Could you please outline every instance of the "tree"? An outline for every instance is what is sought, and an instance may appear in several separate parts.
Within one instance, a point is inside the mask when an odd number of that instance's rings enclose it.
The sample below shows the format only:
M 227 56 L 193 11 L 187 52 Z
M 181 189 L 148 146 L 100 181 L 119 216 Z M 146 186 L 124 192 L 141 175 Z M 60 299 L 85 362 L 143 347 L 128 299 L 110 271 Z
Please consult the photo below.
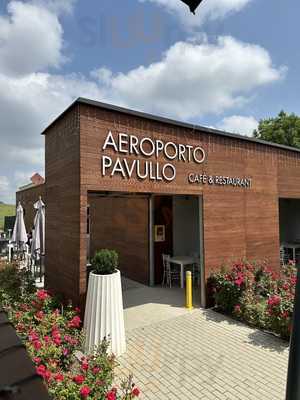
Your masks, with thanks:
M 289 114 L 281 111 L 276 118 L 265 119 L 260 121 L 258 127 L 254 132 L 254 137 L 264 140 L 281 144 L 294 147 L 300 148 L 300 117 L 299 117 L 293 113 Z

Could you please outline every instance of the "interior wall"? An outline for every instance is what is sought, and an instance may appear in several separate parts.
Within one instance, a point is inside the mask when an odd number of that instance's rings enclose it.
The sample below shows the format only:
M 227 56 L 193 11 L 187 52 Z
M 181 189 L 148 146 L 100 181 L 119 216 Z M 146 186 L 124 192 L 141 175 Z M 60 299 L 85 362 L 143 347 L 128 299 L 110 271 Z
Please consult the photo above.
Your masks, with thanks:
M 200 241 L 199 218 L 199 204 L 198 197 L 188 196 L 173 196 L 173 252 L 174 256 L 191 255 L 194 253 L 200 254 Z
M 296 240 L 300 240 L 300 200 L 292 199 L 279 199 L 279 210 L 280 232 L 280 242 L 292 242 Z
M 173 196 L 154 196 L 154 226 L 159 225 L 164 226 L 165 232 L 165 236 L 163 241 L 154 241 L 154 256 L 155 284 L 161 284 L 163 277 L 163 266 L 162 255 L 164 254 L 173 255 Z
M 90 246 L 91 258 L 97 250 L 105 248 L 117 250 L 119 257 L 119 267 L 121 274 L 129 278 L 145 284 L 149 284 L 149 233 L 148 229 L 149 223 L 149 199 L 144 196 L 131 196 L 117 197 L 107 196 L 99 197 L 89 196 L 90 214 Z

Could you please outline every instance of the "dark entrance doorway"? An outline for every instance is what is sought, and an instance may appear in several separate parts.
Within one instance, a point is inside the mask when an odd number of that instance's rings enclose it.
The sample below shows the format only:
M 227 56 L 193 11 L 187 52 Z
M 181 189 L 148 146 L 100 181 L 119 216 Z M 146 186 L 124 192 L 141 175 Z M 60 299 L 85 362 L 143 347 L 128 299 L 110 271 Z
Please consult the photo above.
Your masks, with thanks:
M 154 254 L 155 276 L 155 284 L 158 284 L 162 282 L 163 275 L 162 256 L 164 254 L 172 254 L 173 250 L 173 221 L 172 196 L 155 196 L 154 201 L 154 226 L 156 231 L 154 232 Z M 160 232 L 160 237 L 155 237 L 159 234 Z M 162 230 L 159 232 L 158 230 Z
M 300 263 L 300 199 L 279 198 L 279 217 L 280 239 L 280 261 L 281 265 L 286 264 L 290 260 L 294 261 L 299 267 Z
M 192 256 L 200 260 L 202 251 L 201 236 L 202 220 L 201 216 L 202 208 L 200 209 L 199 197 L 190 195 L 175 195 L 171 196 L 163 195 L 154 196 L 154 214 L 153 218 L 154 224 L 154 284 L 161 284 L 163 276 L 163 266 L 162 255 L 166 254 L 172 257 Z

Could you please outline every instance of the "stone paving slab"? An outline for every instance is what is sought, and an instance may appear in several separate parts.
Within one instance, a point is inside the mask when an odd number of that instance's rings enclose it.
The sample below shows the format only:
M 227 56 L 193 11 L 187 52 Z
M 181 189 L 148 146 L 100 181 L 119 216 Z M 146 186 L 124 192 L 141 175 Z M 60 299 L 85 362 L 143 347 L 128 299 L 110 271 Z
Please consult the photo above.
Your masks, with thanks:
M 127 353 L 118 359 L 120 365 L 117 369 L 117 381 L 133 372 L 135 381 L 142 392 L 142 399 L 177 399 L 252 400 L 284 400 L 288 357 L 288 344 L 274 336 L 250 328 L 211 310 L 202 310 L 196 309 L 186 314 L 131 330 L 127 332 Z

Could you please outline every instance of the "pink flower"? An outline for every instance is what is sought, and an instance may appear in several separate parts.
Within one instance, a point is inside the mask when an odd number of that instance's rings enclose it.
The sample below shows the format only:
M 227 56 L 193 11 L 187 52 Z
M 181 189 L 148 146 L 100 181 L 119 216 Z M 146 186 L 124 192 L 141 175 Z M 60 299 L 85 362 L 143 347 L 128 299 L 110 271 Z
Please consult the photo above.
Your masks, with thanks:
M 41 360 L 41 358 L 39 357 L 34 357 L 33 359 L 34 363 L 39 364 L 40 364 Z
M 292 285 L 295 285 L 297 280 L 297 277 L 296 276 L 292 276 L 290 279 Z
M 73 377 L 73 381 L 76 383 L 80 385 L 84 382 L 85 378 L 83 375 L 75 375 L 77 376 Z
M 83 361 L 81 365 L 81 369 L 85 371 L 87 371 L 89 367 L 89 365 L 87 361 Z
M 53 338 L 53 342 L 58 346 L 61 344 L 61 340 L 60 336 L 56 336 Z
M 31 305 L 36 308 L 40 307 L 40 304 L 34 300 L 31 302 Z
M 38 311 L 35 315 L 35 316 L 38 320 L 42 320 L 44 316 L 44 315 L 43 311 Z
M 235 284 L 240 287 L 244 281 L 245 280 L 241 277 L 235 280 Z
M 276 295 L 272 295 L 274 296 L 270 296 L 267 303 L 268 303 L 269 306 L 276 306 L 280 304 L 281 303 L 281 299 L 280 296 Z
M 239 314 L 241 311 L 241 307 L 238 303 L 236 306 L 235 304 L 234 311 L 235 313 Z
M 44 377 L 44 376 L 46 372 L 46 368 L 45 366 L 41 364 L 42 365 L 37 366 L 36 369 L 36 373 L 41 376 Z
M 33 345 L 35 349 L 35 350 L 39 350 L 42 346 L 41 342 L 39 340 L 35 340 L 33 343 Z
M 237 279 L 235 279 L 235 283 L 237 286 L 241 286 L 241 285 L 244 281 L 244 277 L 242 273 L 240 272 L 238 272 L 237 275 Z
M 81 322 L 81 320 L 79 316 L 76 316 L 72 318 L 70 322 L 69 320 L 68 327 L 71 328 L 80 328 Z
M 61 337 L 61 335 L 59 329 L 56 327 L 55 326 L 52 330 L 52 337 Z
M 99 367 L 93 367 L 92 371 L 94 375 L 95 373 L 95 375 L 98 374 L 101 370 L 101 368 Z
M 91 392 L 91 389 L 87 386 L 83 386 L 80 390 L 80 394 L 83 398 L 87 398 Z
M 284 290 L 288 290 L 289 288 L 289 287 L 288 283 L 284 283 L 282 286 L 282 287 Z
M 48 344 L 49 344 L 51 339 L 50 338 L 47 334 L 44 338 L 45 343 Z
M 29 309 L 29 308 L 28 304 L 23 303 L 20 305 L 20 309 L 23 311 L 28 311 Z
M 15 317 L 18 319 L 20 319 L 22 316 L 22 312 L 18 311 L 15 313 Z
M 71 344 L 72 342 L 72 337 L 69 335 L 65 335 L 64 337 L 64 341 Z
M 63 351 L 63 355 L 66 356 L 69 354 L 69 350 L 66 348 L 64 348 Z
M 64 378 L 63 374 L 59 373 L 58 373 L 54 375 L 54 379 L 58 382 L 63 382 Z
M 32 342 L 39 339 L 39 337 L 36 332 L 32 331 L 30 332 L 28 337 L 29 341 L 33 341 Z
M 273 272 L 271 275 L 273 280 L 275 280 L 279 279 L 279 274 L 277 272 Z
M 25 329 L 25 325 L 23 323 L 19 323 L 16 325 L 16 329 L 21 332 L 23 332 Z
M 107 392 L 106 397 L 107 400 L 116 400 L 116 394 L 114 390 L 110 390 L 112 391 Z
M 43 300 L 47 299 L 49 296 L 46 290 L 42 289 L 41 289 L 37 291 L 36 295 L 38 299 Z
M 48 370 L 47 369 L 44 365 L 38 365 L 40 366 L 36 367 L 36 372 L 39 376 L 43 377 L 46 381 L 49 381 L 51 378 L 51 372 Z
M 44 378 L 47 382 L 48 381 L 51 379 L 51 372 L 48 370 L 46 370 L 44 374 Z
M 138 397 L 140 395 L 140 391 L 136 386 L 132 391 L 132 396 L 134 397 Z

